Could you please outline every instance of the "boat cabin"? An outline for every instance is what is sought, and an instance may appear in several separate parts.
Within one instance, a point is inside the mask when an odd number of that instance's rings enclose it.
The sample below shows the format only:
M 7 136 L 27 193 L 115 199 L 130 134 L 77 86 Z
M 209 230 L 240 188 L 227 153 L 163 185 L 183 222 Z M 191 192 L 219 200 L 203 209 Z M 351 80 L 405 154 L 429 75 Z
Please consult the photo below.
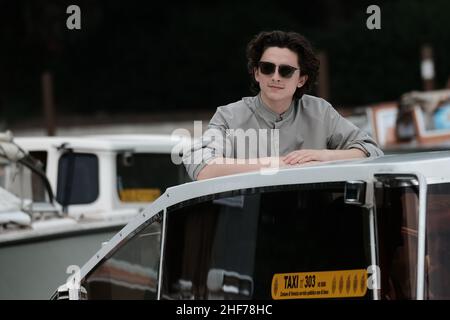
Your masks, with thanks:
M 375 158 L 331 162 L 307 166 L 299 166 L 267 172 L 246 173 L 187 183 L 170 188 L 120 231 L 87 262 L 78 273 L 56 291 L 54 299 L 333 299 L 450 299 L 450 150 L 386 156 Z

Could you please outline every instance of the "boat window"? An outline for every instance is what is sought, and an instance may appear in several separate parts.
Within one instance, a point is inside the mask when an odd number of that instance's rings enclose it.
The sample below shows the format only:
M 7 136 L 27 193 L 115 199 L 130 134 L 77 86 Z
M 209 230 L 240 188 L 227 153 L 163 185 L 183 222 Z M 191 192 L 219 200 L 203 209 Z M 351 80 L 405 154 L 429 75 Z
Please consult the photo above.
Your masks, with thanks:
M 160 253 L 161 223 L 162 211 L 152 219 L 149 225 L 145 226 L 142 230 L 122 245 L 107 258 L 100 263 L 81 283 L 86 290 L 88 299 L 136 299 L 140 300 L 145 299 L 156 299 L 157 294 Z
M 59 203 L 63 205 L 80 204 L 86 204 L 94 202 L 98 198 L 99 192 L 99 166 L 97 156 L 93 154 L 68 152 L 60 157 L 58 167 L 57 193 L 56 198 Z
M 389 183 L 386 183 L 375 188 L 380 254 L 381 279 L 382 297 L 386 299 L 416 299 L 418 226 L 418 211 L 419 206 L 417 181 L 408 186 Z M 426 244 L 424 298 L 429 299 L 450 299 L 450 183 L 442 184 L 428 184 L 427 189 Z
M 431 299 L 450 300 L 450 183 L 443 184 L 436 184 L 428 185 L 427 204 L 426 246 L 425 269 L 425 298 Z
M 125 152 L 117 155 L 116 161 L 117 173 L 117 189 L 120 200 L 124 202 L 151 202 L 158 198 L 167 188 L 186 181 L 185 170 L 181 165 L 177 165 L 172 162 L 170 154 L 140 153 Z
M 400 178 L 391 177 L 380 183 L 376 184 L 375 189 L 377 230 L 379 249 L 379 258 L 381 274 L 381 299 L 415 299 L 416 295 L 417 263 L 417 247 L 418 241 L 417 237 L 418 223 L 419 197 L 419 189 L 417 180 L 407 180 Z
M 344 203 L 344 182 L 296 185 L 245 189 L 192 200 L 168 208 L 162 293 L 162 299 L 277 299 L 290 290 L 291 298 L 302 298 L 306 297 L 325 298 L 338 295 L 343 297 L 350 292 L 361 298 L 370 298 L 371 294 L 367 287 L 366 269 L 371 264 L 370 257 L 368 210 L 362 207 Z M 349 270 L 353 277 L 341 275 Z M 355 270 L 363 271 L 356 278 Z M 330 277 L 325 282 L 324 273 Z
M 22 199 L 29 199 L 34 202 L 48 202 L 49 199 L 46 187 L 43 178 L 25 166 L 19 163 L 8 163 L 0 163 L 0 186 L 18 197 Z

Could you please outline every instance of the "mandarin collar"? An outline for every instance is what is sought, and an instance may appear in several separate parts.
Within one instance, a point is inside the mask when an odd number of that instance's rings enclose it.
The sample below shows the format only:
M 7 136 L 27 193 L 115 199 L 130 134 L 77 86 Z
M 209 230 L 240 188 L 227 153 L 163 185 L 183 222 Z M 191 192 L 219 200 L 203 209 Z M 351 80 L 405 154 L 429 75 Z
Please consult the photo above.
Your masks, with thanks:
M 279 114 L 275 112 L 266 105 L 263 101 L 261 97 L 261 94 L 258 94 L 255 100 L 256 104 L 256 111 L 265 119 L 266 119 L 272 123 L 275 122 L 279 122 L 284 120 L 288 118 L 292 113 L 294 109 L 295 104 L 295 100 L 292 101 L 289 107 L 286 111 L 281 114 Z

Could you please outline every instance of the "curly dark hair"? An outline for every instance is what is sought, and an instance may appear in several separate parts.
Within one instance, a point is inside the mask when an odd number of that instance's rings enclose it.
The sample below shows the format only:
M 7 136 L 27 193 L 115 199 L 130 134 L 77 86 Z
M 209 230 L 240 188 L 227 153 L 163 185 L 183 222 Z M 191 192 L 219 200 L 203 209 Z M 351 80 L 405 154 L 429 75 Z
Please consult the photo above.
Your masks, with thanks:
M 308 79 L 304 85 L 296 90 L 294 94 L 294 99 L 300 99 L 302 95 L 310 91 L 314 85 L 315 85 L 319 70 L 319 61 L 314 54 L 313 49 L 309 41 L 301 35 L 295 32 L 288 32 L 276 30 L 277 31 L 261 32 L 258 34 L 248 43 L 246 52 L 247 56 L 247 67 L 251 77 L 251 89 L 253 93 L 257 94 L 260 89 L 257 81 L 254 76 L 254 71 L 257 67 L 262 55 L 267 48 L 272 47 L 287 48 L 298 54 L 298 57 L 301 75 L 308 75 Z

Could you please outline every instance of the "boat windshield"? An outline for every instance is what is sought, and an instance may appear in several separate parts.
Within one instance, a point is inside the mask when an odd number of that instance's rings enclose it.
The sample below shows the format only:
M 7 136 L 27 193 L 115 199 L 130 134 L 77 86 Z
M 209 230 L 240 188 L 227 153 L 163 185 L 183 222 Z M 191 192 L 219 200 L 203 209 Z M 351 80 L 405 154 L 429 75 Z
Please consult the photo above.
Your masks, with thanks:
M 372 293 L 367 288 L 367 269 L 371 264 L 369 221 L 369 211 L 364 207 L 346 204 L 344 200 L 344 182 L 337 182 L 268 187 L 236 190 L 232 192 L 194 199 L 168 208 L 162 294 L 162 299 L 288 299 L 311 298 L 372 298 Z

